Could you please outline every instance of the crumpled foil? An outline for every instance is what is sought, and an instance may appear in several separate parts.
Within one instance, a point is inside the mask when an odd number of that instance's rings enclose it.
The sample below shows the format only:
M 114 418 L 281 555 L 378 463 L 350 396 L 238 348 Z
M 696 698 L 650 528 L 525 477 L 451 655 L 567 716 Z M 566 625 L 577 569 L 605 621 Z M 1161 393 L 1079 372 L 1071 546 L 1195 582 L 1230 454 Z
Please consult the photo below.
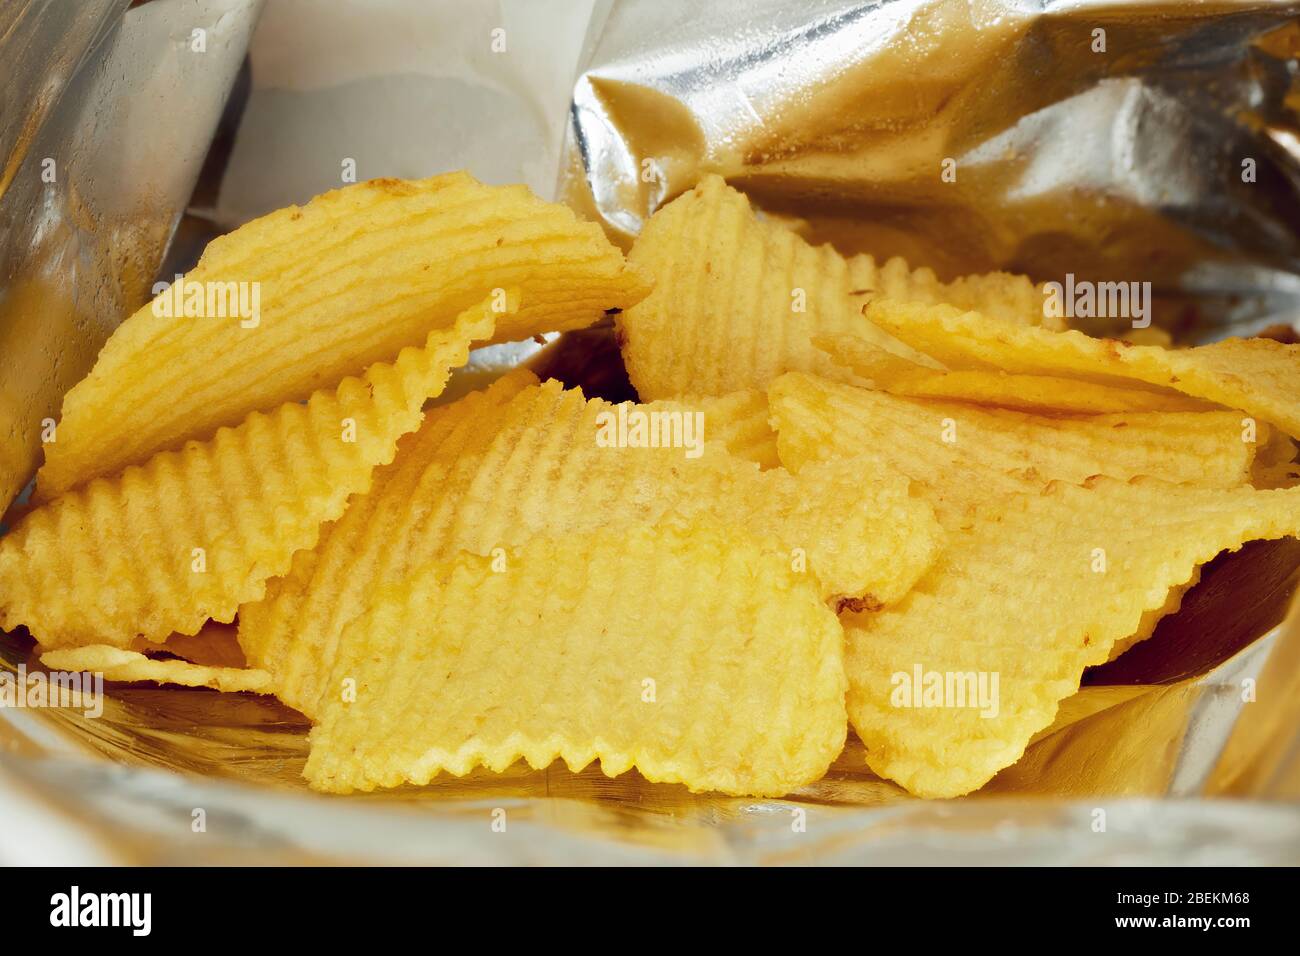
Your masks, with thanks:
M 427 175 L 462 166 L 489 182 L 520 181 L 576 205 L 626 245 L 653 211 L 708 172 L 718 172 L 811 240 L 933 266 L 943 277 L 998 267 L 1039 279 L 1151 280 L 1158 298 L 1155 321 L 1185 343 L 1291 325 L 1300 313 L 1300 3 L 1194 4 L 920 0 L 881 2 L 739 0 L 702 5 L 668 0 L 487 0 L 478 4 L 269 0 L 250 46 L 251 82 L 233 145 L 210 156 L 164 272 L 187 267 L 206 236 L 337 185 L 340 159 L 354 158 L 360 177 Z M 967 799 L 922 802 L 868 772 L 855 739 L 825 779 L 783 800 L 735 799 L 560 767 L 436 779 L 431 786 L 350 798 L 315 796 L 301 780 L 307 722 L 271 699 L 174 688 L 115 687 L 96 720 L 68 710 L 0 710 L 0 861 L 74 863 L 1090 863 L 1264 864 L 1300 862 L 1300 543 L 1281 540 L 1218 557 L 1152 639 L 1092 672 L 1019 762 Z M 88 3 L 73 21 L 51 26 L 52 3 L 28 3 L 18 32 L 0 18 L 0 56 L 18 66 L 0 108 L 0 474 L 21 483 L 34 465 L 27 429 L 85 369 L 110 327 L 142 299 L 201 163 L 259 5 L 235 0 L 156 0 L 122 15 L 123 3 Z M 479 356 L 462 389 L 519 360 L 601 395 L 624 396 L 628 387 L 609 331 L 599 328 Z M 49 141 L 83 143 L 77 175 L 48 190 L 24 184 L 23 172 Z M 196 73 L 178 45 L 197 21 L 225 26 L 231 41 Z M 0 666 L 34 665 L 29 641 L 0 637 Z M 59 356 L 63 378 L 35 373 L 16 349 Z M 939 177 L 943 161 L 955 160 L 956 182 Z

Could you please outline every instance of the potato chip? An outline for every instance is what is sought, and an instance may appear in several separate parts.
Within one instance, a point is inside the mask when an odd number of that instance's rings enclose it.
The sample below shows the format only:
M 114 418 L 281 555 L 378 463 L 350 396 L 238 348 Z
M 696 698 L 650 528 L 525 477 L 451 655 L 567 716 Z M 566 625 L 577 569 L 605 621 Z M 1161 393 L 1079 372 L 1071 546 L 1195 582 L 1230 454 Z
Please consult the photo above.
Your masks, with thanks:
M 866 256 L 847 261 L 830 246 L 812 247 L 792 231 L 755 216 L 746 197 L 715 176 L 707 176 L 692 190 L 665 206 L 647 222 L 628 259 L 654 277 L 655 288 L 644 301 L 615 317 L 628 373 L 642 401 L 760 389 L 784 371 L 799 370 L 848 380 L 851 376 L 811 344 L 813 335 L 857 333 L 885 349 L 921 361 L 925 359 L 861 318 L 862 303 L 877 296 L 897 296 L 907 300 L 975 302 L 1013 322 L 1041 321 L 1042 305 L 1028 279 L 1006 276 L 971 277 L 947 287 L 928 270 L 911 271 L 901 260 L 892 260 L 879 268 Z M 993 311 L 1035 299 L 1035 310 Z
M 236 428 L 222 428 L 212 440 L 161 454 L 113 479 L 100 479 L 27 514 L 0 542 L 0 628 L 25 625 L 43 646 L 102 643 L 124 648 L 137 639 L 160 641 L 173 632 L 192 635 L 210 618 L 229 623 L 240 604 L 261 598 L 267 580 L 287 572 L 294 551 L 314 546 L 322 524 L 340 516 L 350 495 L 368 490 L 373 469 L 392 460 L 400 437 L 420 425 L 424 401 L 441 390 L 452 367 L 465 363 L 470 341 L 491 336 L 496 305 L 493 298 L 464 313 L 451 328 L 429 333 L 424 349 L 405 348 L 393 363 L 374 363 L 361 378 L 346 378 L 334 391 L 318 391 L 306 404 L 288 403 L 270 414 L 255 412 Z M 517 307 L 517 294 L 507 295 L 507 310 Z
M 796 478 L 782 469 L 764 471 L 705 441 L 692 458 L 690 448 L 618 446 L 617 423 L 645 421 L 654 406 L 612 405 L 553 382 L 519 389 L 516 379 L 432 412 L 424 427 L 405 441 L 393 465 L 378 472 L 370 494 L 356 499 L 310 555 L 299 555 L 289 576 L 273 585 L 263 601 L 240 609 L 240 640 L 251 663 L 274 673 L 280 698 L 310 716 L 343 625 L 362 610 L 375 585 L 399 579 L 413 567 L 463 551 L 487 556 L 539 536 L 584 533 L 659 520 L 667 515 L 706 518 L 769 534 L 786 545 L 792 564 L 817 574 L 827 599 L 848 598 L 854 606 L 877 606 L 897 600 L 933 560 L 941 536 L 929 505 L 909 495 L 909 482 L 884 464 L 850 458 L 810 466 Z M 609 424 L 614 447 L 601 445 L 602 423 Z M 696 436 L 710 434 L 706 418 Z
M 442 447 L 455 448 L 474 437 L 477 424 L 485 420 L 490 408 L 506 403 L 528 385 L 537 385 L 536 375 L 521 369 L 503 376 L 484 392 L 473 392 L 450 405 L 430 408 L 420 429 L 403 437 L 393 463 L 375 470 L 370 491 L 353 499 L 340 520 L 322 528 L 316 548 L 296 551 L 288 574 L 269 582 L 264 597 L 239 608 L 238 640 L 249 662 L 276 675 L 276 694 L 287 704 L 311 715 L 322 678 L 328 673 L 337 635 L 343 623 L 360 613 L 369 597 L 370 583 L 406 569 L 404 540 L 410 525 L 426 513 L 426 508 L 410 506 L 431 496 L 443 473 L 429 469 L 430 486 L 419 485 L 432 456 Z
M 1239 414 L 1231 412 L 1136 413 L 1074 417 L 1045 417 L 1004 409 L 907 398 L 791 372 L 775 381 L 769 392 L 781 461 L 796 473 L 812 461 L 861 454 L 865 448 L 919 483 L 945 524 L 945 515 L 996 492 L 1022 489 L 1026 478 L 1039 484 L 1055 478 L 1077 483 L 1100 474 L 1123 479 L 1149 474 L 1171 481 L 1229 488 L 1247 481 L 1256 445 L 1242 441 Z
M 205 666 L 178 659 L 153 659 L 139 652 L 106 645 L 87 645 L 48 651 L 41 655 L 41 664 L 52 670 L 99 673 L 107 681 L 142 682 L 211 688 L 224 692 L 242 692 L 269 693 L 270 675 L 263 670 Z
M 304 206 L 283 208 L 212 241 L 194 271 L 125 321 L 107 342 L 89 376 L 67 393 L 54 443 L 46 445 L 46 461 L 38 476 L 38 495 L 45 500 L 97 476 L 106 476 L 192 439 L 207 439 L 221 426 L 238 424 L 250 412 L 300 400 L 378 362 L 391 362 L 402 347 L 419 344 L 431 328 L 448 328 L 458 313 L 475 305 L 489 289 L 519 288 L 524 299 L 520 311 L 501 320 L 493 336 L 500 342 L 590 325 L 610 309 L 625 308 L 639 300 L 649 288 L 595 224 L 579 222 L 568 208 L 536 199 L 524 186 L 487 187 L 461 172 L 416 181 L 374 180 L 326 193 Z
M 734 528 L 665 525 L 632 527 L 557 538 L 537 538 L 508 554 L 497 568 L 492 558 L 467 555 L 414 570 L 406 580 L 380 588 L 366 614 L 350 623 L 340 641 L 329 693 L 324 696 L 304 774 L 315 789 L 338 793 L 428 782 L 441 771 L 460 776 L 481 765 L 499 773 L 521 758 L 536 769 L 561 759 L 575 772 L 596 760 L 610 778 L 635 768 L 649 781 L 685 784 L 690 790 L 776 796 L 820 778 L 842 749 L 846 734 L 841 629 L 810 576 L 792 571 L 786 547 Z
M 1135 632 L 1114 642 L 1107 661 L 1116 659 L 1136 644 L 1151 637 L 1160 621 L 1165 617 L 1175 613 L 1180 609 L 1186 593 L 1198 584 L 1201 576 L 1199 567 L 1186 583 L 1171 589 L 1164 604 L 1160 607 L 1146 611 Z
M 1049 374 L 1113 384 L 1136 381 L 1159 386 L 1245 412 L 1261 421 L 1277 425 L 1290 435 L 1300 438 L 1300 345 L 1287 345 L 1265 338 L 1231 339 L 1192 348 L 1174 350 L 1128 344 L 1118 340 L 1092 338 L 1076 331 L 1055 332 L 1043 329 L 991 323 L 979 314 L 942 306 L 921 306 L 881 301 L 868 307 L 868 319 L 951 368 L 995 368 L 1014 373 Z
M 698 410 L 704 413 L 706 425 L 706 440 L 720 442 L 732 456 L 758 464 L 764 470 L 780 466 L 775 434 L 770 422 L 770 410 L 766 393 L 760 390 L 750 390 L 718 396 L 687 396 L 674 400 L 662 400 L 644 405 L 646 411 L 667 410 L 689 411 Z
M 876 613 L 845 616 L 850 720 L 866 746 L 870 768 L 923 797 L 953 797 L 976 789 L 1019 758 L 1034 734 L 1052 723 L 1059 701 L 1077 691 L 1084 668 L 1106 661 L 1116 641 L 1137 632 L 1145 614 L 1166 604 L 1171 590 L 1189 583 L 1201 564 L 1248 541 L 1300 535 L 1300 489 L 1263 491 L 1250 488 L 1212 489 L 1142 478 L 1127 483 L 1100 477 L 1084 488 L 1056 481 L 1045 490 L 989 498 L 972 510 L 934 566 L 899 604 Z
M 861 254 L 847 259 L 851 296 L 860 310 L 869 303 L 882 299 L 930 305 L 947 304 L 962 310 L 977 311 L 996 320 L 1024 325 L 1065 328 L 1065 319 L 1045 313 L 1043 287 L 1034 285 L 1026 276 L 1000 272 L 962 276 L 948 283 L 941 282 L 930 268 L 911 269 L 903 259 L 895 256 L 878 266 L 870 255 Z
M 1137 411 L 1196 411 L 1217 407 L 1179 394 L 1111 386 L 1075 379 L 1038 375 L 1012 374 L 999 370 L 937 370 L 889 353 L 857 335 L 814 338 L 814 343 L 835 360 L 875 386 L 898 396 L 955 400 L 1035 412 L 1097 414 Z

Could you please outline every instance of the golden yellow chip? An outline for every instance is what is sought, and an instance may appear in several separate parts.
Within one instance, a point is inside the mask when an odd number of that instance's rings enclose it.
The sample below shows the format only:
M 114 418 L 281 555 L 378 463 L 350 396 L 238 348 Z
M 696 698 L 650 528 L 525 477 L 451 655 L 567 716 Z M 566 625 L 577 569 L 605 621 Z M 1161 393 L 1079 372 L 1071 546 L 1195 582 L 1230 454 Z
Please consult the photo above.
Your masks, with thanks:
M 539 769 L 559 758 L 576 771 L 597 760 L 610 778 L 635 768 L 649 781 L 686 784 L 691 790 L 778 796 L 820 778 L 843 747 L 846 734 L 841 629 L 809 575 L 792 572 L 786 548 L 738 529 L 667 525 L 633 527 L 558 538 L 536 538 L 501 560 L 469 555 L 414 570 L 405 581 L 380 588 L 367 612 L 345 628 L 304 773 L 314 789 L 338 792 L 427 783 L 441 771 L 460 776 L 479 766 L 500 772 L 520 758 Z
M 928 270 L 911 271 L 898 259 L 879 268 L 866 256 L 847 261 L 829 246 L 812 247 L 792 231 L 755 216 L 746 197 L 715 176 L 707 176 L 692 190 L 665 206 L 648 221 L 629 255 L 630 262 L 655 278 L 655 288 L 645 300 L 616 317 L 626 367 L 642 401 L 760 389 L 784 371 L 799 370 L 845 379 L 851 376 L 811 344 L 813 335 L 857 333 L 886 349 L 923 362 L 923 358 L 861 318 L 863 303 L 879 296 L 895 296 L 908 300 L 977 303 L 1013 322 L 1041 321 L 1042 303 L 1027 279 L 1008 276 L 971 277 L 946 287 Z
M 1202 573 L 1199 567 L 1185 584 L 1171 588 L 1164 604 L 1158 608 L 1146 610 L 1135 632 L 1116 641 L 1109 654 L 1108 660 L 1114 660 L 1138 643 L 1151 637 L 1160 621 L 1166 616 L 1176 613 L 1181 607 L 1183 598 L 1199 581 Z
M 873 614 L 845 616 L 850 720 L 866 747 L 871 769 L 924 797 L 952 797 L 972 791 L 1018 759 L 1035 733 L 1051 724 L 1060 701 L 1077 690 L 1084 668 L 1107 660 L 1116 641 L 1136 633 L 1149 613 L 1166 605 L 1171 591 L 1190 582 L 1201 564 L 1248 541 L 1300 535 L 1300 490 L 1211 489 L 1138 478 L 1129 484 L 1101 477 L 1085 488 L 1056 482 L 1044 491 L 990 497 L 971 510 L 932 569 L 898 605 Z
M 786 544 L 791 565 L 817 574 L 827 599 L 847 598 L 856 606 L 878 606 L 898 599 L 934 559 L 941 537 L 930 506 L 911 495 L 904 476 L 873 460 L 846 459 L 815 464 L 794 477 L 781 468 L 764 471 L 709 441 L 706 413 L 667 409 L 681 424 L 682 447 L 675 447 L 653 417 L 654 406 L 612 405 L 551 382 L 519 389 L 515 378 L 435 412 L 420 431 L 405 441 L 394 464 L 378 472 L 371 493 L 357 498 L 311 554 L 298 556 L 292 573 L 272 586 L 264 600 L 240 610 L 240 640 L 251 663 L 274 673 L 280 698 L 310 716 L 341 628 L 362 609 L 374 585 L 399 579 L 411 568 L 464 551 L 487 556 L 539 536 L 586 533 L 679 515 L 733 524 L 766 534 Z M 645 445 L 656 435 L 660 447 Z
M 776 434 L 770 423 L 770 410 L 766 393 L 760 390 L 751 390 L 716 396 L 688 396 L 673 400 L 662 400 L 644 405 L 646 411 L 702 411 L 707 424 L 706 440 L 720 442 L 732 456 L 758 464 L 764 470 L 780 466 L 776 440 Z
M 269 693 L 271 681 L 268 673 L 262 670 L 200 665 L 177 659 L 152 659 L 139 652 L 105 645 L 88 645 L 47 651 L 41 655 L 41 664 L 52 670 L 100 673 L 105 680 L 125 682 L 151 682 L 196 687 L 208 687 L 224 692 L 242 692 Z
M 1203 346 L 1174 350 L 1090 337 L 1076 331 L 1055 332 L 1043 329 L 991 323 L 980 315 L 944 306 L 927 307 L 883 301 L 872 304 L 866 315 L 877 325 L 952 368 L 994 368 L 1016 373 L 1057 375 L 1112 384 L 1141 381 L 1239 410 L 1264 422 L 1275 424 L 1291 435 L 1300 438 L 1300 347 L 1263 338 L 1230 339 Z
M 873 302 L 884 299 L 928 305 L 945 304 L 964 310 L 978 311 L 998 321 L 1023 325 L 1065 328 L 1065 319 L 1045 313 L 1043 287 L 1034 285 L 1026 276 L 1000 272 L 962 276 L 948 283 L 941 282 L 930 268 L 911 269 L 901 257 L 891 257 L 882 265 L 877 265 L 871 256 L 863 254 L 847 259 L 851 296 L 859 312 Z
M 954 371 L 939 370 L 896 356 L 856 335 L 815 338 L 814 343 L 858 376 L 891 393 L 910 397 L 956 400 L 1034 412 L 1096 414 L 1142 411 L 1198 411 L 1217 407 L 1185 396 L 1161 391 L 1119 387 L 1057 376 L 1013 374 L 998 370 L 973 369 Z
M 419 344 L 430 329 L 449 327 L 457 314 L 481 301 L 485 290 L 519 288 L 524 300 L 519 312 L 500 321 L 493 337 L 500 342 L 590 325 L 610 309 L 630 307 L 648 288 L 595 224 L 579 222 L 568 208 L 536 199 L 524 186 L 488 187 L 459 172 L 418 181 L 374 180 L 324 194 L 304 206 L 280 209 L 211 242 L 195 270 L 125 321 L 107 342 L 89 376 L 65 395 L 61 420 L 38 477 L 38 494 L 45 500 L 97 476 L 104 476 L 243 420 L 247 413 L 302 399 L 378 362 L 391 362 L 402 347 Z
M 420 429 L 403 437 L 393 463 L 375 470 L 370 491 L 353 499 L 340 520 L 322 528 L 316 548 L 296 551 L 288 574 L 268 582 L 265 597 L 239 607 L 238 641 L 250 664 L 272 672 L 280 700 L 309 715 L 314 712 L 321 681 L 328 673 L 337 636 L 343 624 L 361 612 L 370 596 L 370 584 L 398 574 L 407 567 L 404 542 L 409 526 L 426 512 L 410 505 L 431 496 L 444 472 L 428 469 L 429 485 L 421 485 L 431 455 L 443 447 L 455 448 L 474 437 L 476 424 L 485 420 L 491 408 L 504 403 L 538 380 L 530 371 L 516 370 L 499 379 L 483 392 L 473 392 L 451 404 L 430 409 Z
M 1021 489 L 1025 480 L 1041 483 L 1055 478 L 1077 483 L 1097 475 L 1125 478 L 1149 474 L 1171 481 L 1229 488 L 1247 481 L 1257 444 L 1243 441 L 1239 414 L 1230 411 L 1146 413 L 1051 418 L 1004 409 L 906 398 L 792 372 L 774 381 L 769 394 L 782 462 L 798 473 L 808 462 L 863 453 L 864 448 L 918 482 L 946 525 L 945 515 L 991 493 Z
M 448 328 L 430 333 L 423 348 L 405 348 L 393 363 L 374 363 L 361 378 L 347 378 L 334 390 L 316 392 L 306 404 L 288 403 L 269 414 L 253 413 L 237 428 L 222 428 L 211 441 L 160 454 L 112 479 L 99 479 L 27 514 L 0 542 L 0 628 L 25 625 L 43 646 L 106 644 L 124 648 L 139 639 L 161 641 L 173 632 L 192 635 L 210 618 L 229 623 L 240 604 L 262 598 L 267 580 L 287 572 L 294 551 L 314 546 L 322 524 L 340 516 L 350 495 L 368 490 L 373 469 L 392 460 L 400 437 L 420 425 L 423 403 L 442 389 L 451 368 L 465 363 L 470 342 L 491 336 L 497 306 L 492 296 Z M 507 295 L 507 313 L 518 305 L 517 293 Z

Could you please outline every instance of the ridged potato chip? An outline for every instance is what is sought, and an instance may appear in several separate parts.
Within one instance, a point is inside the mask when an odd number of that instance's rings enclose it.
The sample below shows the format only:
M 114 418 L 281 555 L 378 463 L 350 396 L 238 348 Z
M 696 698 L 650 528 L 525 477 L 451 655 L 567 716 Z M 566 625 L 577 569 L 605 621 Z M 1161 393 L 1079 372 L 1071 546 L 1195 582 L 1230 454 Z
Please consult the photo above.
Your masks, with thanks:
M 628 374 L 642 401 L 760 389 L 782 372 L 795 370 L 848 379 L 849 374 L 811 344 L 813 335 L 854 333 L 869 337 L 883 348 L 923 362 L 924 358 L 862 319 L 863 303 L 884 296 L 927 302 L 939 301 L 981 306 L 1011 322 L 1042 322 L 1042 300 L 1027 279 L 1004 275 L 973 277 L 946 286 L 928 270 L 911 270 L 899 259 L 878 268 L 867 256 L 846 261 L 830 246 L 812 247 L 792 231 L 755 216 L 746 197 L 715 176 L 706 176 L 696 187 L 659 210 L 646 224 L 628 259 L 655 279 L 655 288 L 645 300 L 615 317 Z
M 732 456 L 758 464 L 764 470 L 780 466 L 775 432 L 770 423 L 770 410 L 766 393 L 761 390 L 749 390 L 717 396 L 687 396 L 673 400 L 662 400 L 646 404 L 645 409 L 650 412 L 658 410 L 701 411 L 705 414 L 707 440 L 720 442 Z
M 419 344 L 431 328 L 448 328 L 458 313 L 475 305 L 489 289 L 519 288 L 524 300 L 519 312 L 500 321 L 493 338 L 500 342 L 590 325 L 610 309 L 626 308 L 643 297 L 648 287 L 595 224 L 580 222 L 568 208 L 539 200 L 523 186 L 489 187 L 460 172 L 417 181 L 372 180 L 323 194 L 306 205 L 278 210 L 211 242 L 196 268 L 173 287 L 123 322 L 107 342 L 89 376 L 66 394 L 56 434 L 38 476 L 37 495 L 45 500 L 98 476 L 106 476 L 243 420 L 249 412 L 300 400 L 378 362 L 391 362 L 403 347 Z M 175 315 L 177 297 L 193 296 L 194 313 Z M 242 311 L 231 306 L 231 294 L 244 296 Z
M 1201 576 L 1201 570 L 1199 567 L 1186 583 L 1171 589 L 1164 604 L 1157 608 L 1145 612 L 1134 633 L 1115 642 L 1108 656 L 1108 661 L 1116 659 L 1136 644 L 1151 637 L 1160 621 L 1165 617 L 1175 613 L 1180 609 L 1186 593 L 1198 584 Z
M 913 269 L 902 259 L 895 256 L 878 266 L 871 255 L 860 254 L 847 259 L 851 296 L 859 310 L 878 299 L 884 299 L 928 305 L 945 304 L 964 310 L 978 311 L 997 321 L 1052 328 L 1065 328 L 1065 319 L 1045 313 L 1043 289 L 1025 276 L 1001 272 L 967 275 L 946 283 L 940 281 L 931 269 L 924 267 Z
M 1106 385 L 1081 380 L 1043 375 L 1013 374 L 998 370 L 939 370 L 896 356 L 856 335 L 814 338 L 814 344 L 857 375 L 891 394 L 920 398 L 956 400 L 1032 412 L 1094 414 L 1142 411 L 1196 411 L 1217 407 L 1179 394 Z
M 1257 444 L 1243 441 L 1239 414 L 1225 411 L 1152 413 L 1148 412 L 1074 417 L 1049 417 L 957 403 L 906 398 L 792 372 L 776 380 L 768 391 L 782 462 L 797 473 L 811 461 L 861 454 L 865 448 L 919 483 L 944 524 L 946 515 L 994 492 L 1020 490 L 1026 480 L 1040 484 L 1053 478 L 1078 483 L 1100 474 L 1123 479 L 1143 475 L 1224 488 L 1246 483 Z
M 1142 478 L 1126 483 L 1099 477 L 1085 488 L 1058 482 L 1041 491 L 988 497 L 971 511 L 934 566 L 901 602 L 876 614 L 845 616 L 850 718 L 873 770 L 923 797 L 953 797 L 976 789 L 1019 758 L 1035 733 L 1051 724 L 1060 701 L 1077 690 L 1084 668 L 1107 661 L 1116 641 L 1138 632 L 1147 613 L 1165 606 L 1172 591 L 1190 583 L 1201 564 L 1248 541 L 1300 535 L 1300 489 L 1264 491 L 1249 488 L 1211 489 Z
M 47 651 L 40 656 L 41 664 L 52 670 L 101 673 L 105 680 L 124 682 L 148 682 L 195 687 L 206 687 L 225 692 L 241 692 L 270 693 L 270 674 L 262 670 L 200 665 L 177 659 L 153 659 L 139 652 L 106 645 L 88 645 Z
M 633 527 L 558 538 L 536 538 L 507 555 L 497 568 L 492 558 L 468 555 L 414 570 L 405 581 L 380 588 L 368 610 L 345 629 L 304 773 L 313 788 L 337 793 L 428 782 L 441 771 L 460 776 L 481 765 L 499 773 L 520 758 L 539 769 L 560 758 L 574 771 L 597 760 L 610 778 L 635 768 L 649 781 L 683 783 L 692 790 L 779 796 L 821 777 L 843 746 L 846 734 L 841 628 L 808 575 L 792 572 L 786 548 L 738 529 L 669 526 Z
M 898 599 L 934 559 L 941 537 L 930 506 L 909 494 L 909 481 L 885 465 L 855 458 L 815 464 L 795 478 L 782 469 L 763 471 L 711 442 L 702 442 L 697 458 L 681 447 L 611 447 L 600 444 L 602 425 L 645 418 L 654 407 L 593 401 L 552 381 L 519 389 L 520 378 L 514 378 L 434 412 L 423 428 L 404 442 L 395 462 L 378 473 L 370 494 L 357 498 L 310 555 L 298 555 L 292 573 L 272 586 L 264 600 L 240 609 L 240 640 L 251 663 L 274 673 L 280 698 L 312 717 L 320 684 L 343 626 L 361 611 L 374 585 L 396 580 L 416 566 L 464 551 L 486 556 L 538 536 L 583 533 L 658 520 L 671 514 L 733 524 L 770 535 L 787 546 L 791 560 L 818 576 L 826 599 L 846 599 L 854 606 L 878 606 Z M 698 438 L 710 434 L 706 416 Z
M 1118 340 L 1093 338 L 1076 331 L 1056 332 L 1044 329 L 993 323 L 978 314 L 943 306 L 920 306 L 884 301 L 870 305 L 866 316 L 875 324 L 951 368 L 994 368 L 1016 373 L 1056 375 L 1121 385 L 1135 381 L 1158 386 L 1235 409 L 1277 426 L 1293 437 L 1300 437 L 1300 347 L 1264 338 L 1231 339 L 1186 349 L 1131 345 Z
M 221 428 L 210 441 L 159 454 L 111 479 L 98 479 L 29 513 L 0 542 L 0 628 L 25 625 L 43 646 L 106 644 L 124 648 L 136 640 L 161 641 L 173 632 L 193 635 L 208 618 L 229 623 L 240 604 L 262 598 L 267 580 L 287 572 L 294 552 L 315 545 L 322 524 L 340 516 L 350 495 L 368 490 L 374 468 L 392 461 L 400 437 L 420 425 L 424 401 L 441 390 L 452 368 L 465 363 L 471 342 L 491 336 L 498 303 L 492 298 L 462 314 L 451 328 L 430 332 L 423 348 L 404 348 L 393 363 L 374 363 L 361 378 L 346 378 L 335 390 L 316 392 L 306 404 L 288 403 L 269 414 L 254 412 L 236 428 Z M 506 313 L 518 307 L 518 293 L 510 292 L 505 303 Z

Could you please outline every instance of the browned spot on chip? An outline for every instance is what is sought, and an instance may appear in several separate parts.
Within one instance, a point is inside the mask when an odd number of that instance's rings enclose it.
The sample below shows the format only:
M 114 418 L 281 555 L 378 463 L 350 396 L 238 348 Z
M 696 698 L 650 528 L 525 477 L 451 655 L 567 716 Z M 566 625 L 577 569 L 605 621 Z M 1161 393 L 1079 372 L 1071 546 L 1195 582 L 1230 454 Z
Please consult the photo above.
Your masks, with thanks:
M 388 177 L 383 177 L 367 181 L 368 185 L 379 190 L 396 195 L 415 195 L 419 188 L 410 181 Z
M 884 605 L 871 594 L 867 594 L 860 597 L 850 597 L 840 598 L 837 604 L 837 613 L 849 612 L 854 613 L 871 612 L 880 611 Z

